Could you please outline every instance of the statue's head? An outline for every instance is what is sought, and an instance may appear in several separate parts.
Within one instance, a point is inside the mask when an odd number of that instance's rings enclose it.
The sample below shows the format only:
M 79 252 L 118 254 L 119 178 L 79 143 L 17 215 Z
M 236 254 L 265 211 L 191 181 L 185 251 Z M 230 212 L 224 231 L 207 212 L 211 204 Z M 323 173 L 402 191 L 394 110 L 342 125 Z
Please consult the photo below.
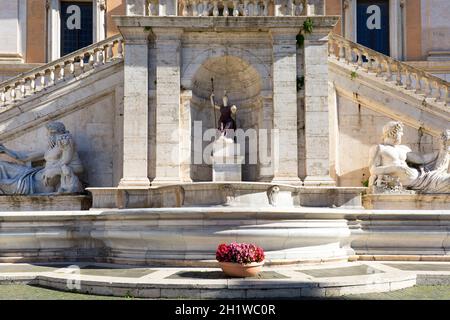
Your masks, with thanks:
M 46 127 L 50 136 L 51 135 L 63 134 L 67 132 L 64 124 L 60 122 L 52 121 L 47 124 Z
M 49 142 L 49 147 L 51 148 L 55 147 L 58 134 L 59 135 L 68 133 L 63 123 L 54 121 L 47 123 L 46 127 L 48 131 L 47 133 L 49 139 L 48 144 Z
M 383 138 L 384 142 L 388 142 L 388 141 L 394 144 L 399 144 L 401 143 L 401 139 L 403 135 L 403 124 L 399 121 L 389 121 L 383 128 Z
M 227 92 L 228 91 L 224 90 L 223 103 L 223 104 L 225 107 L 228 106 L 228 99 Z

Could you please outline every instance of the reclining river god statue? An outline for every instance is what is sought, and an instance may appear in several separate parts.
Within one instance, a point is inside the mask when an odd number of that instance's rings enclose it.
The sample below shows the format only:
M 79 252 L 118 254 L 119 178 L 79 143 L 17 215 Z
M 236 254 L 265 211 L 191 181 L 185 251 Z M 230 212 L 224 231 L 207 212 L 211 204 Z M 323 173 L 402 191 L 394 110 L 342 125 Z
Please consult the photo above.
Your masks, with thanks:
M 83 171 L 83 167 L 77 153 L 72 135 L 66 129 L 63 123 L 59 122 L 51 122 L 46 125 L 48 140 L 48 149 L 44 152 L 36 152 L 31 154 L 25 155 L 21 152 L 10 150 L 0 143 L 0 153 L 6 154 L 11 160 L 0 160 L 0 194 L 17 195 L 78 193 L 83 191 L 83 187 L 78 177 Z M 45 166 L 33 167 L 30 163 L 45 160 Z

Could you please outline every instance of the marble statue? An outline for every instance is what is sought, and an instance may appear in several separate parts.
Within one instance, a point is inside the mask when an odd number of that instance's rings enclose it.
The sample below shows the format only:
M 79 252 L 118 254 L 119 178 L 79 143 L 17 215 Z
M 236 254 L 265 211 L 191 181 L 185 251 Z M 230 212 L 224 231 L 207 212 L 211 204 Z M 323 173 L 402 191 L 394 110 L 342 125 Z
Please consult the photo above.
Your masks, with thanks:
M 223 99 L 223 105 L 221 106 L 216 104 L 214 100 L 214 93 L 211 93 L 210 99 L 212 107 L 220 111 L 220 117 L 218 123 L 218 130 L 221 132 L 222 136 L 232 136 L 236 128 L 236 123 L 232 116 L 234 114 L 238 111 L 236 105 L 228 106 L 228 97 L 225 89 Z M 232 132 L 229 130 L 233 130 Z
M 410 148 L 401 144 L 401 140 L 403 133 L 403 123 L 396 121 L 392 121 L 383 126 L 383 143 L 372 147 L 370 150 L 369 163 L 370 174 L 369 187 L 373 193 L 400 192 L 404 190 L 413 190 L 420 193 L 450 193 L 450 175 L 448 171 L 450 159 L 450 130 L 445 130 L 441 136 L 441 146 L 439 151 L 426 154 L 412 152 Z
M 76 150 L 73 138 L 69 131 L 67 131 L 63 123 L 59 122 L 51 122 L 46 125 L 48 140 L 48 149 L 44 152 L 37 152 L 27 155 L 11 150 L 0 144 L 0 153 L 5 154 L 12 160 L 10 161 L 0 160 L 0 194 L 6 194 L 25 195 L 42 194 L 77 193 L 83 191 L 83 187 L 78 177 L 79 174 L 83 172 L 83 168 Z M 44 160 L 46 164 L 42 167 L 33 167 L 27 163 Z

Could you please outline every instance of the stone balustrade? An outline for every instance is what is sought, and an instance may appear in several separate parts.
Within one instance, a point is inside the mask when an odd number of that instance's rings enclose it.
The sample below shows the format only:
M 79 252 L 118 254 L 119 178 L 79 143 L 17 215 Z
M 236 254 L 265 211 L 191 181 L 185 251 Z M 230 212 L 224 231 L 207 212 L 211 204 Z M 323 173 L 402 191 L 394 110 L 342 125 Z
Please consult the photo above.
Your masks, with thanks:
M 330 34 L 329 39 L 329 56 L 336 59 L 356 66 L 370 73 L 374 73 L 388 81 L 392 81 L 396 85 L 402 87 L 415 93 L 423 95 L 425 99 L 429 99 L 438 103 L 442 103 L 447 107 L 449 103 L 449 83 L 446 81 L 429 73 L 413 67 L 404 62 L 401 62 L 383 54 L 348 40 L 336 34 Z
M 278 1 L 274 4 L 272 0 L 186 0 L 180 0 L 178 3 L 178 16 L 194 16 L 198 17 L 203 16 L 271 16 L 304 16 L 309 12 L 311 15 L 315 13 L 313 4 L 308 4 L 308 0 L 284 0 Z M 147 6 L 147 14 L 150 16 L 162 16 L 166 15 L 165 5 L 156 0 L 150 0 Z
M 0 107 L 4 108 L 15 103 L 15 102 L 34 95 L 57 84 L 79 76 L 84 73 L 101 66 L 123 58 L 123 41 L 121 35 L 117 35 L 83 48 L 42 66 L 21 74 L 0 84 Z

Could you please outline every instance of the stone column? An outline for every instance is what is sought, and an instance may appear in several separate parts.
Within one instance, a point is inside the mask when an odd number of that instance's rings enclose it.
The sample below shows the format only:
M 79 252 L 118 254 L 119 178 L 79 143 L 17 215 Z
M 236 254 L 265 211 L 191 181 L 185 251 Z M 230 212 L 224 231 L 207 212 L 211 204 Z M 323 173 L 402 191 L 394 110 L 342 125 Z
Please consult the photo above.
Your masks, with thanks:
M 156 171 L 156 176 L 151 185 L 160 185 L 181 182 L 181 175 L 180 120 L 180 51 L 182 30 L 177 28 L 153 28 L 152 30 L 155 36 L 156 62 Z
M 148 73 L 148 40 L 149 32 L 141 27 L 124 27 L 119 29 L 124 37 L 125 45 L 124 76 L 124 108 L 123 171 L 123 177 L 119 184 L 119 188 L 139 188 L 141 187 L 146 188 L 150 186 L 150 182 L 148 178 Z
M 329 30 L 324 31 L 318 30 L 314 30 L 312 34 L 306 34 L 304 42 L 305 99 L 305 131 L 306 169 L 306 177 L 304 181 L 304 185 L 318 186 L 319 185 L 334 186 L 335 182 L 330 176 L 329 114 L 328 103 L 328 34 Z
M 273 113 L 273 128 L 278 131 L 278 142 L 272 147 L 272 155 L 274 162 L 274 176 L 272 182 L 276 183 L 301 184 L 298 174 L 297 133 L 297 90 L 296 45 L 296 37 L 299 32 L 296 28 L 271 29 L 271 35 L 273 43 Z

